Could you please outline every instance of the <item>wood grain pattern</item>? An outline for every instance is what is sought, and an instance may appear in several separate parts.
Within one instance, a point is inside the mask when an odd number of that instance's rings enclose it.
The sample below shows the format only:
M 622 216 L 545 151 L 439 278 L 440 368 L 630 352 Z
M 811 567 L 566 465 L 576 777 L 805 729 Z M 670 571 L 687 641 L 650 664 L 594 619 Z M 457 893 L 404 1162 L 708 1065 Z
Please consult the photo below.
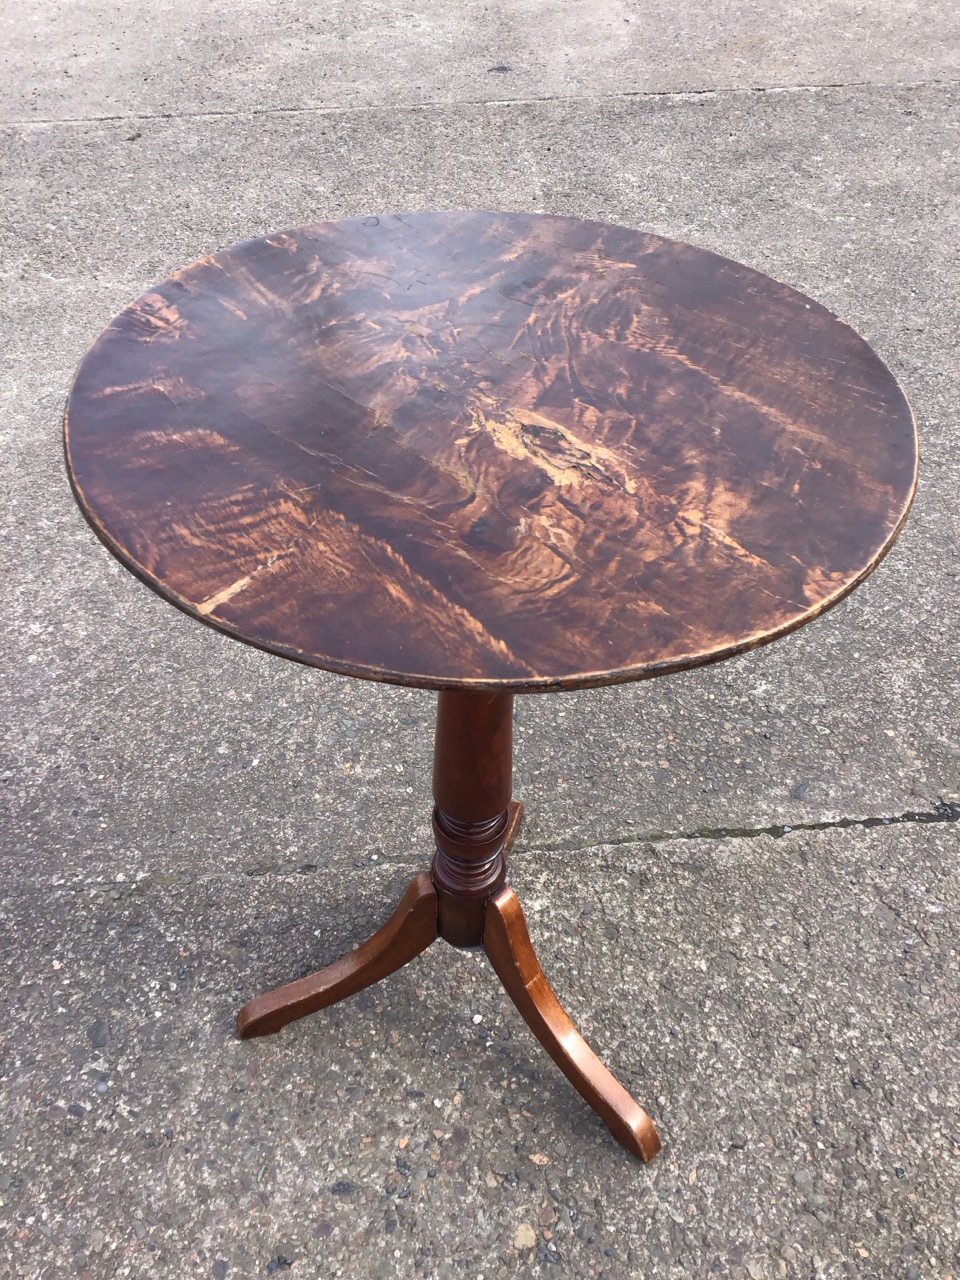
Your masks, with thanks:
M 104 331 L 81 364 L 66 410 L 67 455 L 76 494 L 97 531 L 125 562 L 170 600 L 223 631 L 288 657 L 349 674 L 428 687 L 530 690 L 610 683 L 700 664 L 756 646 L 805 622 L 841 598 L 875 566 L 901 527 L 914 492 L 918 449 L 910 410 L 893 377 L 861 338 L 818 304 L 766 276 L 702 250 L 621 227 L 532 214 L 450 212 L 358 219 L 291 230 L 235 246 L 187 267 L 134 302 Z

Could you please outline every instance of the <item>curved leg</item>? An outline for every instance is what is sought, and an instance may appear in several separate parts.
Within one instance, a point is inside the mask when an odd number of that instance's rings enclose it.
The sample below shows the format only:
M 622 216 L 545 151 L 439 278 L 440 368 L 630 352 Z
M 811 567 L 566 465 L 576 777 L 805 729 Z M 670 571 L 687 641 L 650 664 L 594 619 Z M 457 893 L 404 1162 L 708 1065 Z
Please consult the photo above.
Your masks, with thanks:
M 508 885 L 488 899 L 485 922 L 484 948 L 503 985 L 528 1025 L 575 1088 L 603 1119 L 616 1139 L 630 1152 L 647 1162 L 660 1150 L 660 1139 L 649 1117 L 586 1044 L 559 1001 L 542 971 L 534 950 L 518 898 Z
M 320 971 L 252 999 L 239 1010 L 236 1020 L 237 1033 L 242 1038 L 269 1035 L 279 1031 L 286 1025 L 372 985 L 400 968 L 425 950 L 438 936 L 437 895 L 429 873 L 422 873 L 410 884 L 390 920 L 364 944 Z

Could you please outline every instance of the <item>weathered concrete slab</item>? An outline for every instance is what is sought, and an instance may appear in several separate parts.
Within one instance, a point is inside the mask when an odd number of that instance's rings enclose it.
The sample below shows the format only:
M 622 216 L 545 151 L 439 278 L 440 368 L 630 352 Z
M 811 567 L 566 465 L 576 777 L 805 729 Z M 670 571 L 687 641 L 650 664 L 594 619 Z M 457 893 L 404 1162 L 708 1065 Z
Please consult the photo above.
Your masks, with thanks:
M 255 0 L 236 0 L 228 5 L 145 4 L 133 14 L 124 0 L 75 0 L 70 4 L 8 0 L 5 22 L 11 38 L 2 103 L 7 118 L 199 114 L 319 107 L 351 110 L 418 103 L 560 98 L 715 89 L 956 79 L 960 71 L 960 23 L 952 6 L 907 0 L 830 0 L 812 6 L 777 0 L 760 6 L 744 0 L 725 0 L 703 7 L 664 0 L 570 0 L 558 6 L 539 0 L 414 0 L 399 7 L 388 0 L 329 0 L 321 6 L 285 0 L 265 6 Z
M 369 1276 L 870 1276 L 912 1280 L 959 1275 L 957 931 L 959 823 L 947 821 L 689 841 L 675 834 L 889 818 L 960 804 L 960 527 L 958 441 L 958 51 L 954 4 L 618 4 L 396 5 L 58 6 L 13 0 L 0 102 L 18 126 L 5 130 L 0 275 L 7 373 L 0 385 L 2 587 L 3 1027 L 0 1277 L 243 1277 L 278 1273 Z M 745 659 L 648 685 L 519 701 L 517 789 L 529 806 L 513 869 L 546 969 L 586 1033 L 656 1115 L 668 1145 L 646 1170 L 626 1159 L 536 1046 L 480 957 L 440 946 L 377 989 L 263 1043 L 233 1041 L 230 1014 L 252 992 L 305 971 L 369 932 L 426 857 L 432 695 L 347 681 L 268 658 L 186 620 L 115 564 L 86 528 L 65 485 L 59 419 L 71 373 L 100 326 L 151 281 L 214 247 L 289 224 L 374 210 L 473 206 L 534 209 L 608 219 L 693 241 L 750 263 L 812 294 L 861 330 L 902 379 L 924 442 L 920 495 L 905 534 L 878 573 L 828 618 Z
M 260 1276 L 285 1257 L 293 1274 L 357 1277 L 562 1276 L 944 1276 L 956 1270 L 960 1173 L 955 1150 L 960 1078 L 957 947 L 960 894 L 955 842 L 945 828 L 897 828 L 589 849 L 569 864 L 531 852 L 515 874 L 542 959 L 581 1027 L 660 1121 L 666 1149 L 646 1168 L 626 1156 L 555 1070 L 506 1000 L 483 956 L 436 944 L 419 962 L 370 991 L 262 1042 L 232 1039 L 231 1011 L 260 986 L 299 974 L 370 931 L 413 869 L 397 865 L 347 881 L 343 867 L 306 875 L 188 879 L 68 890 L 40 884 L 3 901 L 7 1124 L 0 1170 L 11 1276 Z

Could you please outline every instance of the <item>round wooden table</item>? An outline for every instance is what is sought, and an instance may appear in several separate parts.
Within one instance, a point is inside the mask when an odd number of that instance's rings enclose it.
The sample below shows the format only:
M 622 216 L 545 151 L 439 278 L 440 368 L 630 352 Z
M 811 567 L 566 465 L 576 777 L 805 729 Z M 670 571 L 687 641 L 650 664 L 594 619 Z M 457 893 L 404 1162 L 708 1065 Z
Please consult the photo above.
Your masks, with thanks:
M 872 571 L 900 531 L 916 487 L 917 443 L 911 412 L 893 376 L 860 337 L 817 303 L 767 276 L 706 251 L 617 226 L 544 215 L 473 212 L 425 212 L 322 223 L 248 241 L 192 263 L 130 304 L 102 333 L 83 360 L 67 403 L 67 463 L 78 500 L 97 533 L 128 567 L 181 609 L 235 637 L 286 657 L 348 675 L 439 690 L 434 779 L 436 854 L 385 926 L 364 945 L 327 969 L 252 1000 L 237 1015 L 241 1036 L 265 1035 L 386 976 L 441 937 L 458 946 L 482 945 L 519 1010 L 567 1076 L 629 1150 L 648 1160 L 660 1146 L 653 1123 L 580 1038 L 539 968 L 503 859 L 521 815 L 511 792 L 513 694 L 594 686 L 655 676 L 731 656 L 787 633 L 836 603 Z

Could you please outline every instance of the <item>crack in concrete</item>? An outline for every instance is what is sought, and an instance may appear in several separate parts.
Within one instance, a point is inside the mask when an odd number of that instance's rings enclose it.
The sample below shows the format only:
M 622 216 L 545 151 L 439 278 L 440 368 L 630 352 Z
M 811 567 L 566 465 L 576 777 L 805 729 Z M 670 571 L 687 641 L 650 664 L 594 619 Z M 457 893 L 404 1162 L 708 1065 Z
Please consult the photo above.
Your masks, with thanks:
M 663 843 L 676 840 L 714 840 L 754 838 L 766 835 L 776 839 L 799 832 L 854 828 L 869 829 L 875 827 L 911 824 L 950 823 L 960 821 L 960 803 L 939 800 L 929 810 L 904 812 L 898 815 L 857 818 L 845 817 L 834 820 L 777 824 L 760 827 L 735 827 L 701 828 L 686 832 L 663 831 L 609 838 L 582 844 L 537 845 L 536 852 L 579 852 L 604 846 L 622 847 L 634 845 Z
M 556 103 L 583 103 L 638 99 L 680 99 L 771 94 L 812 93 L 863 88 L 888 90 L 957 86 L 960 82 L 959 78 L 936 78 L 916 81 L 876 82 L 872 81 L 828 82 L 817 84 L 754 86 L 731 86 L 661 90 L 629 90 L 612 94 L 556 95 L 495 99 L 476 98 L 432 99 L 421 102 L 384 104 L 374 103 L 357 105 L 249 107 L 218 111 L 124 113 L 71 117 L 48 117 L 0 122 L 0 127 L 11 129 L 97 123 L 134 123 L 144 121 L 211 120 L 278 115 L 355 115 L 367 112 L 410 112 L 473 106 L 482 107 L 523 106 Z
M 768 835 L 776 839 L 799 832 L 901 825 L 960 822 L 960 803 L 940 800 L 929 810 L 904 812 L 898 815 L 857 818 L 844 817 L 838 820 L 774 825 L 751 828 L 702 828 L 688 832 L 656 832 L 618 837 L 608 837 L 581 844 L 538 845 L 513 851 L 523 856 L 527 853 L 577 853 L 604 847 L 627 847 L 636 845 L 665 843 L 670 841 L 746 839 Z M 316 874 L 327 864 L 309 862 L 300 864 L 281 863 L 267 864 L 235 871 L 211 872 L 195 875 L 188 872 L 150 874 L 137 879 L 52 882 L 47 887 L 73 892 L 96 891 L 115 892 L 119 895 L 137 893 L 149 888 L 184 887 L 206 881 L 257 878 L 264 876 L 286 878 Z M 354 869 L 361 871 L 387 868 L 412 875 L 424 868 L 425 862 L 393 862 L 386 860 L 374 861 L 361 855 L 353 860 Z M 36 889 L 38 885 L 32 884 L 12 891 L 19 895 Z

